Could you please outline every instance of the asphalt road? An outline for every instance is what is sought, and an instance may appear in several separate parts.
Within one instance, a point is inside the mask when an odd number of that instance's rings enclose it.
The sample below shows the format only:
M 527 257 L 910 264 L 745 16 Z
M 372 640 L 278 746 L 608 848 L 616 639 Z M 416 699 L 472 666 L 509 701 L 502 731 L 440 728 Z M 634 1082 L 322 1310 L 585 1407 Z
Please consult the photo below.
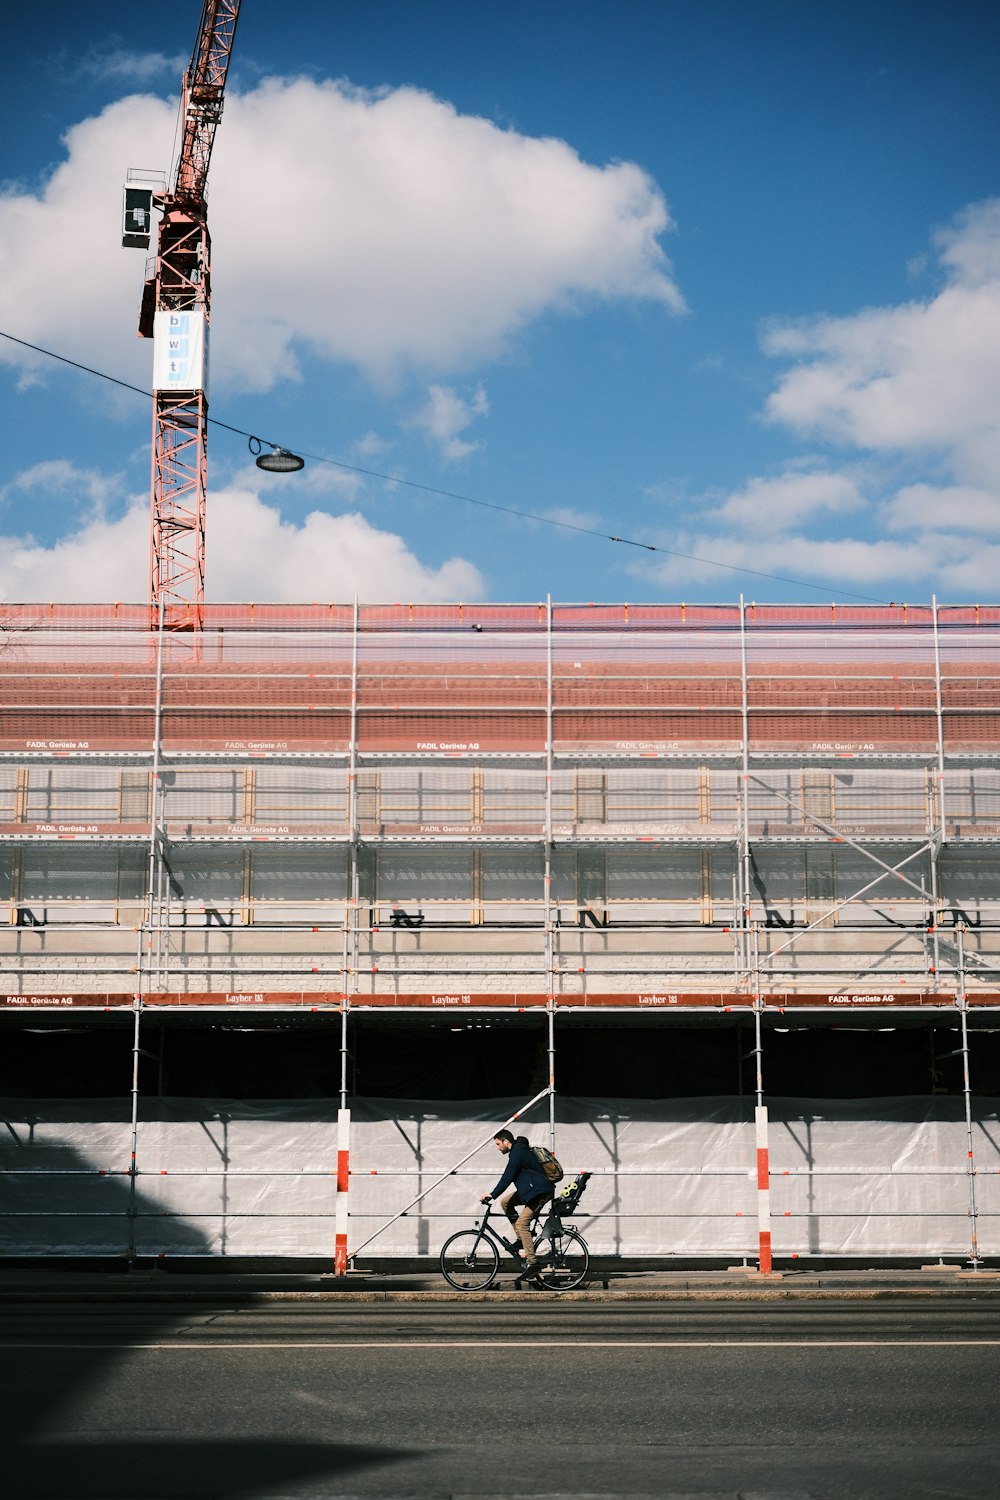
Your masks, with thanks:
M 415 1497 L 694 1497 L 704 1500 L 932 1500 L 995 1500 L 1000 1493 L 1000 1310 L 996 1298 L 783 1304 L 544 1301 L 527 1296 L 518 1302 L 210 1305 L 23 1305 L 0 1308 L 0 1493 L 6 1497 L 117 1500 L 183 1496 L 299 1500 L 350 1496 Z

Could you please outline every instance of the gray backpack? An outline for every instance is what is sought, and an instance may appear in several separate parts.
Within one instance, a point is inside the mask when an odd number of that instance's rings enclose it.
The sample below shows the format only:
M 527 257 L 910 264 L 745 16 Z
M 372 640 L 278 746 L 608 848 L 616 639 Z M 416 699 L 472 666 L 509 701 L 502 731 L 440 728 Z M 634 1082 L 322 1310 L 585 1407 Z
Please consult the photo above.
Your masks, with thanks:
M 556 1183 L 562 1180 L 564 1173 L 560 1163 L 554 1154 L 548 1148 L 540 1146 L 531 1147 L 546 1177 L 550 1183 Z

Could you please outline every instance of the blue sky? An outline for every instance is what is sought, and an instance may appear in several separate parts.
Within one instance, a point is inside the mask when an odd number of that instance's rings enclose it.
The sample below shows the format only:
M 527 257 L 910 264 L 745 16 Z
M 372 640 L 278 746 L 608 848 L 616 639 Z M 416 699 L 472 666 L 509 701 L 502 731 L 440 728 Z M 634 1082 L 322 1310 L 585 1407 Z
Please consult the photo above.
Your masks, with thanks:
M 391 0 L 287 6 L 244 0 L 208 188 L 214 252 L 211 416 L 301 450 L 540 517 L 535 522 L 317 462 L 284 480 L 258 473 L 240 437 L 211 433 L 207 589 L 209 599 L 689 599 L 996 599 L 1000 556 L 1000 6 L 986 3 L 729 3 Z M 0 329 L 148 388 L 152 347 L 134 336 L 144 256 L 119 248 L 120 185 L 127 167 L 169 167 L 179 87 L 201 14 L 197 0 L 137 8 L 97 1 L 19 13 L 6 27 L 0 207 Z M 145 597 L 150 427 L 149 402 L 0 340 L 0 600 Z M 609 533 L 656 546 L 655 553 L 602 540 Z

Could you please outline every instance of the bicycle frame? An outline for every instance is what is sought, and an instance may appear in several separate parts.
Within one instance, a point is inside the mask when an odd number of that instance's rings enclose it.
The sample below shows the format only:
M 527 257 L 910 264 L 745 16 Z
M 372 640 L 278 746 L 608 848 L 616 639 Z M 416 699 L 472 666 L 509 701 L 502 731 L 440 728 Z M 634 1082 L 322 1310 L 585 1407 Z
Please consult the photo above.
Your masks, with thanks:
M 507 1253 L 518 1259 L 519 1243 L 515 1241 L 514 1247 L 495 1229 L 488 1222 L 491 1217 L 492 1203 L 485 1205 L 484 1212 L 481 1220 L 476 1223 L 474 1227 L 478 1232 L 477 1244 L 484 1238 L 490 1239 L 501 1253 Z M 537 1227 L 539 1215 L 531 1221 L 530 1228 L 534 1231 Z
M 561 1237 L 565 1231 L 562 1217 L 555 1211 L 554 1200 L 550 1199 L 538 1211 L 530 1221 L 528 1226 L 533 1242 L 548 1237 L 550 1244 L 556 1247 L 561 1241 Z M 501 1254 L 505 1252 L 521 1262 L 521 1247 L 516 1238 L 513 1246 L 489 1224 L 493 1203 L 486 1204 L 482 1219 L 473 1226 L 478 1231 L 477 1246 L 484 1238 L 491 1240 Z

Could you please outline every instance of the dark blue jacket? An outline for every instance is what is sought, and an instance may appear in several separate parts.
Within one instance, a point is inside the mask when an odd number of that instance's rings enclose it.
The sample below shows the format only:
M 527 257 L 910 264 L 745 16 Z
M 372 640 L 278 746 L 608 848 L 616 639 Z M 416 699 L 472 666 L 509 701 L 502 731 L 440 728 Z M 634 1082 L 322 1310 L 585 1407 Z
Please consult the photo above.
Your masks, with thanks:
M 553 1189 L 533 1150 L 525 1142 L 515 1141 L 507 1157 L 505 1171 L 490 1196 L 495 1198 L 502 1194 L 512 1184 L 521 1198 L 526 1203 L 541 1196 L 551 1196 Z

